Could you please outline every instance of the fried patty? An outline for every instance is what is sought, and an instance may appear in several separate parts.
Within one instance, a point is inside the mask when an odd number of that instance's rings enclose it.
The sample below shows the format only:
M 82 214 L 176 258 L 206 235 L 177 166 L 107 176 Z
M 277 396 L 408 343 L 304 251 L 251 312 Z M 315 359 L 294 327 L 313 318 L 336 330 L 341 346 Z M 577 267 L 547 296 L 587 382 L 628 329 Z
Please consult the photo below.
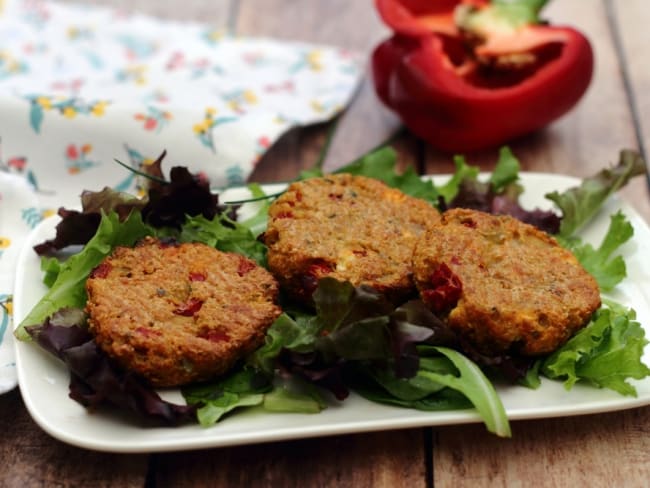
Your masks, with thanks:
M 443 316 L 462 339 L 484 354 L 493 355 L 512 353 L 533 356 L 546 354 L 555 350 L 587 323 L 593 313 L 601 305 L 599 289 L 595 279 L 585 271 L 571 252 L 563 248 L 548 234 L 508 216 L 496 216 L 473 210 L 453 209 L 443 213 L 440 223 L 432 227 L 416 247 L 413 260 L 416 282 L 424 302 L 433 311 Z
M 99 347 L 125 368 L 137 373 L 159 387 L 175 386 L 207 379 L 225 372 L 240 358 L 263 344 L 266 330 L 282 311 L 277 305 L 278 285 L 270 273 L 247 258 L 233 253 L 225 253 L 200 243 L 167 244 L 152 238 L 147 238 L 134 248 L 119 247 L 92 272 L 86 283 L 88 298 L 86 309 L 91 330 Z
M 416 292 L 412 279 L 411 259 L 414 246 L 427 227 L 439 220 L 439 212 L 425 201 L 411 197 L 374 179 L 346 174 L 335 174 L 294 183 L 270 206 L 268 227 L 264 239 L 268 247 L 268 266 L 283 288 L 294 299 L 308 302 L 321 277 L 330 276 L 342 281 L 349 281 L 354 285 L 369 285 L 395 302 Z

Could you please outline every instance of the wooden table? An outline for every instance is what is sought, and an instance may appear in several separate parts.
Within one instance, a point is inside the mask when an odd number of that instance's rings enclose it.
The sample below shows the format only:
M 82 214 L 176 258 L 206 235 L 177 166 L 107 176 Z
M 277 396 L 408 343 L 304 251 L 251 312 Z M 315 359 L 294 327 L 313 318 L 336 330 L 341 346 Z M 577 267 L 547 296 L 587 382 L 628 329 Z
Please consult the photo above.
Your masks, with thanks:
M 482 424 L 392 431 L 188 452 L 130 455 L 99 453 L 72 447 L 51 438 L 37 427 L 26 411 L 17 389 L 0 397 L 0 487 L 56 486 L 113 487 L 214 486 L 373 486 L 446 487 L 469 486 L 648 486 L 650 482 L 650 407 L 614 413 L 576 417 L 513 422 L 513 438 L 505 441 L 487 433 Z M 587 175 L 616 160 L 620 147 L 641 148 L 650 145 L 650 73 L 648 51 L 650 47 L 650 11 L 645 0 L 556 0 L 546 11 L 552 22 L 574 24 L 590 36 L 597 58 L 595 78 L 586 97 L 575 110 L 545 130 L 511 143 L 525 170 Z M 196 19 L 229 28 L 240 34 L 322 42 L 367 52 L 388 33 L 374 12 L 371 0 L 94 0 L 176 19 Z M 367 80 L 350 108 L 341 116 L 326 162 L 327 169 L 348 162 L 389 137 L 399 127 L 394 118 L 379 105 Z M 313 165 L 325 142 L 329 124 L 289 132 L 263 159 L 252 178 L 258 181 L 286 180 L 295 176 L 300 169 Z M 444 173 L 453 170 L 451 158 L 434 150 L 404 131 L 395 140 L 403 164 L 414 164 L 421 173 Z M 638 178 L 623 193 L 649 222 L 650 200 L 645 180 Z M 494 165 L 496 151 L 468 155 L 469 161 L 489 171 Z

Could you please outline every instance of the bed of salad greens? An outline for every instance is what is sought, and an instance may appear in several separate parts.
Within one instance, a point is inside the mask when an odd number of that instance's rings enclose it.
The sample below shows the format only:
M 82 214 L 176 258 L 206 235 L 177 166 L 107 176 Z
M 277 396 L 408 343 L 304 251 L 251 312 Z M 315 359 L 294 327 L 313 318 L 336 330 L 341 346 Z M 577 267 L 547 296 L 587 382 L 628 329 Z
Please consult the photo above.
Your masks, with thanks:
M 351 391 L 373 401 L 423 410 L 476 409 L 490 431 L 502 436 L 511 435 L 507 415 L 492 383 L 505 381 L 535 389 L 542 376 L 561 381 L 570 389 L 577 381 L 612 389 L 624 395 L 637 395 L 628 378 L 641 379 L 650 375 L 650 370 L 641 360 L 647 340 L 633 310 L 606 300 L 588 325 L 547 358 L 535 359 L 511 356 L 487 357 L 460 346 L 444 321 L 426 309 L 417 298 L 396 306 L 371 289 L 324 277 L 314 293 L 314 309 L 304 309 L 282 298 L 283 313 L 268 330 L 265 344 L 226 375 L 213 381 L 181 388 L 187 405 L 170 404 L 133 373 L 119 369 L 97 346 L 86 327 L 84 283 L 90 272 L 117 246 L 131 246 L 146 235 L 206 243 L 221 250 L 241 253 L 265 266 L 267 249 L 258 238 L 265 228 L 268 208 L 274 195 L 265 195 L 258 184 L 249 185 L 258 213 L 243 221 L 236 220 L 239 203 L 221 202 L 205 180 L 181 167 L 173 167 L 168 180 L 160 170 L 164 154 L 146 171 L 150 189 L 143 199 L 109 189 L 83 193 L 81 211 L 61 209 L 55 237 L 34 248 L 41 256 L 47 292 L 17 328 L 16 337 L 34 341 L 62 360 L 71 372 L 70 396 L 89 408 L 109 404 L 135 412 L 158 423 L 176 424 L 197 419 L 204 426 L 212 425 L 234 409 L 256 405 L 268 411 L 318 413 L 334 400 L 343 401 Z M 442 209 L 462 206 L 494 213 L 507 213 L 553 234 L 561 244 L 572 250 L 606 293 L 626 277 L 625 263 L 616 250 L 633 235 L 633 227 L 621 212 L 612 215 L 607 233 L 598 248 L 581 241 L 576 232 L 598 212 L 605 200 L 635 176 L 646 173 L 645 163 L 635 151 L 622 150 L 618 163 L 588 178 L 575 188 L 546 195 L 556 206 L 558 212 L 520 207 L 519 162 L 508 148 L 502 148 L 495 170 L 485 179 L 460 156 L 455 158 L 456 171 L 443 186 L 422 178 L 412 169 L 396 173 L 396 152 L 384 146 L 337 170 L 376 178 Z M 322 174 L 319 168 L 301 173 L 300 180 Z M 84 247 L 62 260 L 60 251 Z

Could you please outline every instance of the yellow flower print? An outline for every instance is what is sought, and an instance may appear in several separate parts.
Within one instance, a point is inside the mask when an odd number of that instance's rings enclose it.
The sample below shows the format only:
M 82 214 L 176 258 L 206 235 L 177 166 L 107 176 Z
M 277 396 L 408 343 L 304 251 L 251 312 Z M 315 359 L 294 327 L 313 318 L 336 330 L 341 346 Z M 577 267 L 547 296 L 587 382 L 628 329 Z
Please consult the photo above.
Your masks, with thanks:
M 314 71 L 318 71 L 322 70 L 322 64 L 321 60 L 322 56 L 322 52 L 318 50 L 313 50 L 315 51 L 310 51 L 307 55 L 307 61 L 310 67 Z
M 207 132 L 209 128 L 211 125 L 211 119 L 207 118 L 202 121 L 202 122 L 198 123 L 193 126 L 193 130 L 195 134 L 201 134 Z
M 0 249 L 5 249 L 9 247 L 11 243 L 10 239 L 6 237 L 0 237 Z
M 151 166 L 155 161 L 154 159 L 150 158 L 144 158 L 142 161 L 142 166 Z
M 49 97 L 41 96 L 36 98 L 36 103 L 41 107 L 46 110 L 48 110 L 52 108 L 52 101 Z
M 91 108 L 91 114 L 95 116 L 100 117 L 104 115 L 105 114 L 105 110 L 109 102 L 107 101 L 99 101 L 92 105 Z
M 322 103 L 316 100 L 312 100 L 310 104 L 312 109 L 313 110 L 318 113 L 323 113 L 325 110 L 325 108 Z
M 6 325 L 6 316 L 10 316 L 13 315 L 13 300 L 12 295 L 0 294 L 0 322 L 4 323 L 0 325 Z M 4 309 L 5 316 L 3 319 L 1 309 Z
M 221 40 L 224 36 L 224 35 L 223 31 L 219 30 L 213 30 L 211 31 L 206 33 L 204 38 L 211 42 L 215 42 Z
M 128 69 L 135 83 L 139 85 L 146 85 L 147 81 L 145 74 L 147 70 L 147 67 L 143 65 L 138 65 L 132 67 Z
M 257 95 L 251 90 L 245 90 L 242 95 L 244 100 L 248 103 L 251 104 L 256 104 L 258 101 Z
M 216 115 L 217 111 L 214 107 L 207 107 L 205 111 L 206 115 L 211 116 L 212 116 Z
M 76 116 L 77 112 L 74 107 L 70 106 L 67 106 L 63 108 L 63 115 L 67 118 L 73 118 Z
M 54 215 L 56 212 L 56 210 L 54 209 L 49 208 L 47 209 L 42 210 L 41 215 L 43 219 L 47 218 Z

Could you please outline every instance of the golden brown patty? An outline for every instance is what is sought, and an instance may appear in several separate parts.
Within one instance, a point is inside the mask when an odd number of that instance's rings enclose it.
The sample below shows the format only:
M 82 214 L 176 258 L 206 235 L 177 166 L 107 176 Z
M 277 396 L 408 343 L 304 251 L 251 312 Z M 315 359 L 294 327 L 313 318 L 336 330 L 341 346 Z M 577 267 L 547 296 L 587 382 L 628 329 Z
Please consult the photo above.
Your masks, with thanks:
M 426 305 L 436 313 L 447 315 L 448 324 L 465 340 L 485 354 L 496 354 L 514 352 L 526 355 L 538 355 L 550 353 L 562 344 L 588 321 L 593 312 L 600 306 L 600 293 L 595 279 L 584 270 L 572 253 L 562 247 L 550 236 L 534 227 L 507 216 L 495 216 L 473 210 L 453 209 L 443 213 L 439 225 L 434 226 L 416 246 L 413 262 L 417 286 Z
M 89 316 L 90 327 L 100 348 L 124 367 L 145 377 L 155 386 L 175 386 L 212 377 L 225 372 L 241 357 L 263 344 L 266 330 L 281 312 L 275 303 L 278 292 L 277 283 L 270 273 L 245 257 L 231 253 L 225 253 L 199 243 L 169 245 L 152 238 L 148 238 L 134 248 L 119 247 L 93 271 L 86 284 L 88 299 L 86 309 Z
M 336 174 L 295 183 L 270 206 L 268 227 L 264 238 L 268 248 L 268 267 L 291 296 L 300 300 L 309 300 L 320 278 L 326 276 L 349 281 L 356 286 L 363 284 L 368 285 L 396 300 L 415 292 L 412 280 L 411 259 L 415 243 L 429 225 L 439 220 L 439 212 L 425 201 L 411 197 L 374 179 L 346 174 Z

